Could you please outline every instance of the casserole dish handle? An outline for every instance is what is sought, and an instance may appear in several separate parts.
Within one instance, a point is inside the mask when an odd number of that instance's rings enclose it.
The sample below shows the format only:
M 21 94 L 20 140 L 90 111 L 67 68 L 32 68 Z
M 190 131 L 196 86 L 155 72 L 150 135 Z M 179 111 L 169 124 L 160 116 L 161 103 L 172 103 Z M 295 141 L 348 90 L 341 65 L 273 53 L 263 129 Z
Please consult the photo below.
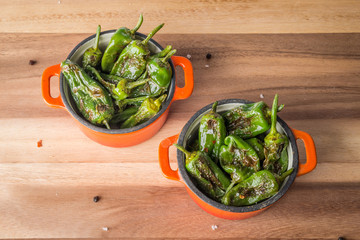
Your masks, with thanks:
M 164 176 L 169 179 L 174 180 L 180 181 L 180 179 L 178 169 L 176 170 L 172 170 L 170 166 L 169 157 L 169 148 L 175 143 L 176 143 L 179 136 L 179 134 L 172 136 L 162 140 L 159 146 L 159 161 L 160 167 Z
M 182 67 L 184 72 L 184 76 L 185 86 L 181 88 L 176 86 L 174 96 L 172 100 L 173 101 L 185 99 L 191 96 L 194 87 L 193 72 L 192 64 L 191 63 L 187 58 L 179 56 L 172 56 L 171 59 L 175 67 L 177 66 L 181 66 Z
M 65 108 L 60 95 L 56 98 L 52 98 L 50 91 L 50 81 L 51 77 L 55 76 L 59 77 L 60 75 L 60 64 L 58 64 L 49 67 L 45 69 L 42 75 L 42 83 L 41 81 L 42 95 L 44 100 L 47 105 L 54 108 Z
M 294 135 L 296 140 L 300 138 L 303 142 L 305 146 L 306 156 L 306 163 L 299 163 L 299 168 L 297 176 L 300 176 L 306 174 L 310 172 L 316 167 L 317 163 L 316 149 L 315 146 L 314 142 L 311 136 L 307 133 L 299 130 L 293 129 L 291 129 Z

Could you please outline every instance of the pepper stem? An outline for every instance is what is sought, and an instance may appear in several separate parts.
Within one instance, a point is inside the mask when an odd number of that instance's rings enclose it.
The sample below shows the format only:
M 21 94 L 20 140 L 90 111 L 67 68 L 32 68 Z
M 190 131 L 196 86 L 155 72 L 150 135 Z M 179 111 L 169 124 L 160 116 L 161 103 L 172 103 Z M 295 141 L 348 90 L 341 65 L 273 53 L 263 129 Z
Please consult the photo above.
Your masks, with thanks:
M 280 183 L 285 180 L 286 177 L 290 175 L 293 171 L 295 169 L 292 168 L 290 169 L 285 172 L 279 177 L 277 179 L 279 183 L 280 181 Z
M 172 46 L 171 45 L 167 45 L 162 51 L 154 55 L 156 56 L 153 57 L 161 58 L 165 57 L 170 51 L 172 48 Z
M 141 26 L 143 22 L 143 16 L 141 13 L 137 24 L 134 28 L 134 29 L 131 30 L 131 34 L 134 34 Z
M 137 80 L 133 82 L 129 82 L 126 84 L 126 88 L 131 89 L 136 88 L 134 87 L 140 86 L 146 83 L 152 79 L 150 78 L 146 78 L 148 79 Z
M 106 119 L 105 121 L 104 119 L 103 123 L 106 127 L 107 129 L 111 129 Z
M 167 94 L 164 94 L 162 95 L 158 98 L 155 100 L 154 104 L 159 107 L 160 107 L 160 106 L 165 100 L 167 96 Z
M 278 94 L 276 94 L 274 98 L 273 103 L 271 117 L 271 127 L 270 134 L 273 134 L 277 132 L 276 128 L 277 118 L 278 101 Z
M 164 58 L 163 57 L 161 61 L 164 63 L 166 63 L 171 56 L 172 56 L 176 53 L 176 49 L 171 50 Z
M 147 37 L 147 38 L 142 41 L 142 42 L 144 45 L 147 44 L 150 39 L 164 26 L 164 23 L 161 24 L 151 31 Z
M 174 146 L 185 154 L 186 158 L 188 158 L 189 157 L 191 153 L 184 148 L 184 147 L 177 144 L 173 144 L 173 146 Z
M 213 103 L 212 107 L 212 111 L 215 113 L 216 113 L 217 105 L 218 107 L 218 102 L 217 101 Z
M 237 182 L 233 181 L 232 181 L 228 187 L 225 192 L 225 194 L 227 194 L 235 184 Z
M 95 43 L 94 44 L 94 49 L 97 50 L 98 50 L 99 45 L 99 41 L 101 29 L 101 27 L 99 24 L 97 28 Z

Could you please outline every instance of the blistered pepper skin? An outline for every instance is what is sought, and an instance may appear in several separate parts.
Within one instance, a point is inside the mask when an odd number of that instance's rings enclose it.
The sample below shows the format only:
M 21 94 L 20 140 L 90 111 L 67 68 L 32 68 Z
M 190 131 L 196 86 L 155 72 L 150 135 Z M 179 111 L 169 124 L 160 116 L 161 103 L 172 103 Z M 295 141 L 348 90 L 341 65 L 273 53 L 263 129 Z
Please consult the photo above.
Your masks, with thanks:
M 101 29 L 101 28 L 100 24 L 97 29 L 97 31 L 94 46 L 88 49 L 84 52 L 83 57 L 82 64 L 83 68 L 86 68 L 88 66 L 95 67 L 95 68 L 99 66 L 102 58 L 103 56 L 103 54 L 99 48 L 99 41 Z
M 261 161 L 265 159 L 264 150 L 264 146 L 262 142 L 257 138 L 252 138 L 244 140 L 255 150 L 258 156 Z
M 270 197 L 274 195 L 278 192 L 279 188 L 278 184 L 275 178 L 271 172 L 267 170 L 263 170 L 255 173 L 245 180 L 236 185 L 228 191 L 222 199 L 222 203 L 226 205 L 237 206 L 245 206 L 255 204 Z
M 147 44 L 153 35 L 162 28 L 164 24 L 161 24 L 154 29 L 143 41 L 139 40 L 134 40 L 129 43 L 123 50 L 114 65 L 111 71 L 111 75 L 116 75 L 127 79 L 134 80 L 138 79 L 145 71 L 146 67 L 146 59 L 150 56 L 150 51 Z
M 278 99 L 278 95 L 276 94 L 273 102 L 271 118 L 271 129 L 268 135 L 264 139 L 265 155 L 265 159 L 263 165 L 264 169 L 267 169 L 280 176 L 287 168 L 288 162 L 288 157 L 287 148 L 289 141 L 286 135 L 278 132 L 276 128 L 277 119 Z
M 120 28 L 115 32 L 111 38 L 109 43 L 105 51 L 101 61 L 101 65 L 102 71 L 106 73 L 110 73 L 113 67 L 119 56 L 123 50 L 131 41 L 135 40 L 135 32 L 139 29 L 142 24 L 143 20 L 143 18 L 142 13 L 139 18 L 138 22 L 135 28 L 131 30 L 125 27 Z
M 109 128 L 108 122 L 111 120 L 115 112 L 112 99 L 106 89 L 99 83 L 90 77 L 81 67 L 67 59 L 61 63 L 61 70 L 65 77 L 69 86 L 71 94 L 79 110 L 85 119 L 96 125 L 104 125 Z
M 122 124 L 120 128 L 130 128 L 142 123 L 148 120 L 157 114 L 161 108 L 162 103 L 164 102 L 167 96 L 166 94 L 165 94 L 156 99 L 148 98 L 147 98 L 143 101 L 139 108 L 137 112 L 129 118 Z
M 224 144 L 224 140 L 226 136 L 226 129 L 223 117 L 218 113 L 216 111 L 217 106 L 219 102 L 215 102 L 212 107 L 210 112 L 202 116 L 200 123 L 198 136 L 199 138 L 199 145 L 200 149 L 198 150 L 205 152 L 217 163 L 219 158 L 221 146 Z
M 260 160 L 255 151 L 249 144 L 239 137 L 235 135 L 230 135 L 225 138 L 224 143 L 220 150 L 220 164 L 224 171 L 231 175 L 232 182 L 240 182 L 251 176 L 251 175 L 260 170 Z
M 226 175 L 211 159 L 206 153 L 200 151 L 188 152 L 184 147 L 174 144 L 178 149 L 185 153 L 186 158 L 185 161 L 185 167 L 190 176 L 195 180 L 195 184 L 199 186 L 199 187 L 206 195 L 215 200 L 220 201 L 224 195 L 226 190 L 230 184 L 230 180 Z

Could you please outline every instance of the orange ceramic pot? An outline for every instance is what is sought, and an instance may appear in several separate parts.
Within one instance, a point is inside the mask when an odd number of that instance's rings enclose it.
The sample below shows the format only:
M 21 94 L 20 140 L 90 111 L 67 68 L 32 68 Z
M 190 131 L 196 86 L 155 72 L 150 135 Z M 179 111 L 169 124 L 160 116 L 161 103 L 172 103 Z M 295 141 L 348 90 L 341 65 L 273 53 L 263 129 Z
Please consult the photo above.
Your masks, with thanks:
M 304 132 L 290 128 L 282 119 L 278 117 L 277 129 L 282 133 L 286 134 L 289 139 L 288 154 L 289 160 L 288 169 L 295 168 L 290 176 L 288 176 L 280 187 L 279 192 L 270 198 L 253 205 L 240 207 L 228 206 L 215 201 L 208 197 L 197 188 L 188 174 L 185 168 L 185 156 L 179 149 L 177 152 L 177 158 L 178 170 L 171 169 L 169 162 L 169 147 L 176 143 L 185 147 L 193 138 L 197 136 L 201 117 L 212 109 L 212 103 L 197 112 L 185 125 L 180 134 L 175 135 L 165 139 L 160 143 L 159 150 L 159 161 L 161 170 L 166 178 L 182 182 L 185 186 L 187 191 L 192 199 L 205 211 L 215 216 L 220 218 L 236 220 L 248 218 L 256 215 L 267 209 L 284 195 L 293 183 L 296 177 L 307 173 L 311 171 L 315 168 L 317 163 L 315 145 L 311 136 Z M 239 99 L 226 99 L 218 102 L 217 112 L 224 112 L 242 104 L 251 102 Z M 298 148 L 296 142 L 297 139 L 301 139 L 304 143 L 307 157 L 306 163 L 303 164 L 299 162 Z
M 103 127 L 96 126 L 84 119 L 78 111 L 70 93 L 70 90 L 66 81 L 60 70 L 60 64 L 49 67 L 43 72 L 42 79 L 42 96 L 47 105 L 51 107 L 66 109 L 73 118 L 83 133 L 91 139 L 101 144 L 112 147 L 125 147 L 138 144 L 150 138 L 158 132 L 165 122 L 167 118 L 172 101 L 188 98 L 192 94 L 193 88 L 193 69 L 190 61 L 186 58 L 178 56 L 173 56 L 170 61 L 173 74 L 169 88 L 168 96 L 161 109 L 155 116 L 148 121 L 132 128 L 124 129 L 107 129 Z M 94 44 L 95 34 L 80 42 L 71 52 L 67 58 L 74 62 L 81 64 L 82 56 L 85 51 Z M 50 93 L 50 78 L 53 76 L 58 76 L 60 81 L 60 96 L 54 99 Z M 101 33 L 99 46 L 102 51 L 104 51 L 109 42 L 112 35 L 114 34 L 115 30 L 107 31 Z M 176 76 L 175 67 L 180 66 L 184 70 L 185 86 L 181 88 L 176 86 Z M 150 39 L 148 46 L 151 52 L 156 53 L 164 49 L 156 42 Z M 136 32 L 136 39 L 143 39 L 147 36 Z

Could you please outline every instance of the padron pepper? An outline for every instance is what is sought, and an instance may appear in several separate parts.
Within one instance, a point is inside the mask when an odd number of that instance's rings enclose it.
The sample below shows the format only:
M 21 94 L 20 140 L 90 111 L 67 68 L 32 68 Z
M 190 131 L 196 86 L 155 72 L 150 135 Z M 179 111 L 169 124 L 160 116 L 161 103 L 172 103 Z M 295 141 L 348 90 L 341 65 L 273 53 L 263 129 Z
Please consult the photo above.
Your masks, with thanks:
M 142 40 L 134 40 L 129 43 L 123 50 L 120 55 L 113 67 L 110 74 L 116 75 L 128 79 L 135 80 L 139 78 L 144 72 L 146 67 L 146 58 L 150 55 L 150 51 L 147 45 L 148 41 L 162 28 L 164 24 L 158 26 L 148 35 L 146 39 Z
M 131 94 L 132 97 L 143 96 L 155 97 L 159 96 L 164 93 L 165 93 L 171 80 L 172 72 L 170 64 L 166 61 L 160 64 L 156 64 L 156 62 L 161 61 L 165 58 L 170 58 L 174 54 L 176 50 L 171 51 L 172 46 L 168 45 L 165 49 L 155 55 L 151 56 L 147 59 L 147 67 L 145 71 L 142 75 L 138 80 L 147 78 L 151 78 L 151 80 L 145 84 L 133 90 Z M 163 73 L 161 74 L 156 73 L 156 69 L 157 70 Z
M 109 94 L 105 88 L 99 83 L 90 77 L 81 67 L 67 59 L 61 63 L 61 70 L 65 77 L 69 86 L 71 94 L 79 110 L 84 117 L 86 119 L 92 123 L 98 125 L 104 125 L 108 128 L 110 128 L 108 123 L 112 118 L 114 114 L 114 109 L 113 102 Z
M 89 74 L 95 79 L 101 83 L 110 93 L 110 94 L 114 99 L 118 100 L 122 100 L 128 97 L 132 89 L 144 84 L 150 80 L 151 79 L 146 79 L 134 81 L 135 82 L 130 82 L 126 79 L 122 78 L 118 79 L 120 80 L 116 85 L 113 83 L 106 81 L 102 78 L 102 76 L 95 68 L 88 66 L 86 69 Z
M 230 134 L 238 135 L 242 138 L 251 138 L 256 136 L 269 130 L 271 122 L 271 113 L 268 106 L 264 102 L 260 101 L 255 103 L 245 104 L 239 106 L 225 113 L 223 116 L 227 125 L 227 128 Z M 279 107 L 279 111 L 282 109 L 283 105 Z
M 135 114 L 138 110 L 139 107 L 137 106 L 133 106 L 131 107 L 125 109 L 125 110 L 117 112 L 112 119 L 111 118 L 110 124 L 116 125 L 121 123 L 125 121 L 130 117 Z
M 265 159 L 264 150 L 264 146 L 262 142 L 257 138 L 252 138 L 244 140 L 255 150 L 260 160 L 261 161 Z
M 258 156 L 256 152 L 249 144 L 239 137 L 235 135 L 228 135 L 224 140 L 225 145 L 221 146 L 220 151 L 220 164 L 224 171 L 230 174 L 231 178 L 234 183 L 240 182 L 251 176 L 251 175 L 260 170 L 260 161 Z
M 83 68 L 88 67 L 86 66 L 91 66 L 96 68 L 100 64 L 103 54 L 99 48 L 99 41 L 101 29 L 101 27 L 99 24 L 98 26 L 95 41 L 93 47 L 89 48 L 85 51 L 83 55 L 82 64 Z
M 286 171 L 288 163 L 288 157 L 287 148 L 289 141 L 286 135 L 278 132 L 276 128 L 277 120 L 278 98 L 277 93 L 274 98 L 271 114 L 271 128 L 269 134 L 264 138 L 265 156 L 265 160 L 263 164 L 264 169 L 270 170 L 279 175 Z
M 267 170 L 263 170 L 255 173 L 245 180 L 236 185 L 228 191 L 222 199 L 222 203 L 226 205 L 237 206 L 242 206 L 251 205 L 257 203 L 270 197 L 274 195 L 278 192 L 279 188 L 278 184 L 275 178 L 271 172 Z
M 159 111 L 163 102 L 164 102 L 167 96 L 165 93 L 164 95 L 163 95 L 156 99 L 151 98 L 147 97 L 142 103 L 139 108 L 137 112 L 129 118 L 122 124 L 120 128 L 130 128 L 142 123 L 148 120 L 157 114 Z M 127 100 L 126 98 L 122 101 Z
M 230 180 L 220 168 L 211 159 L 206 153 L 200 151 L 196 151 L 190 152 L 183 147 L 175 143 L 174 146 L 184 153 L 186 157 L 185 162 L 185 167 L 187 171 L 194 180 L 201 190 L 203 190 L 205 194 L 214 199 L 219 201 L 224 195 L 226 190 L 230 184 Z
M 202 116 L 199 127 L 199 135 L 198 133 L 200 151 L 204 151 L 217 163 L 219 158 L 220 150 L 221 146 L 224 144 L 224 140 L 227 134 L 225 125 L 223 117 L 218 113 L 217 114 L 216 110 L 218 103 L 216 100 L 212 106 L 212 108 L 210 112 Z
M 129 106 L 136 106 L 139 110 L 139 108 L 144 101 L 148 99 L 148 97 L 147 96 L 144 96 L 140 97 L 132 98 L 128 98 L 121 100 L 115 100 L 115 103 L 118 108 L 118 112 L 122 112 L 123 111 Z
M 135 32 L 139 29 L 143 22 L 143 18 L 142 13 L 139 18 L 138 22 L 134 29 L 131 30 L 125 27 L 121 27 L 115 32 L 111 38 L 109 43 L 105 51 L 101 61 L 101 68 L 103 72 L 110 73 L 116 61 L 123 50 L 131 41 L 135 40 Z

